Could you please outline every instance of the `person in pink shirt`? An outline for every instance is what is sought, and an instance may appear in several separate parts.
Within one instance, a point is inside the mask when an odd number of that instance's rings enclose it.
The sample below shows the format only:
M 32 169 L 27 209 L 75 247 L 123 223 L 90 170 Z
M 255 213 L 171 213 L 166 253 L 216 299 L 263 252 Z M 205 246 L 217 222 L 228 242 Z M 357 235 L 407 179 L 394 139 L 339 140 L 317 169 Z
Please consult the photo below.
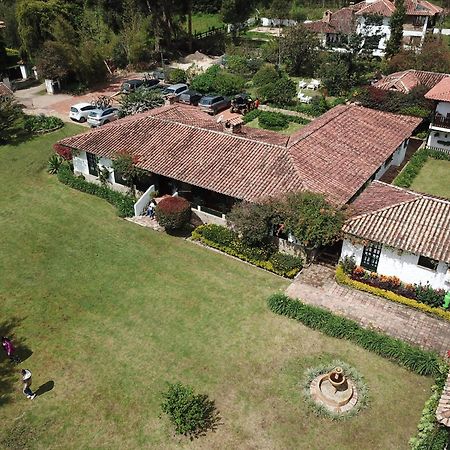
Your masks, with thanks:
M 19 363 L 20 361 L 19 357 L 15 354 L 15 348 L 12 343 L 11 340 L 6 337 L 2 337 L 2 345 L 5 351 L 11 362 Z

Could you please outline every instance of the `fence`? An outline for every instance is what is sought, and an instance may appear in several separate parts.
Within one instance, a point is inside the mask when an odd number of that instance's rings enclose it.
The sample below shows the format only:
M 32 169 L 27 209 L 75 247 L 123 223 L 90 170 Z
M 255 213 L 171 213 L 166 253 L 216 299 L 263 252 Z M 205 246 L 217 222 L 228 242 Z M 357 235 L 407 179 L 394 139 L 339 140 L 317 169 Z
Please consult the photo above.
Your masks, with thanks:
M 134 211 L 135 217 L 142 215 L 146 207 L 150 202 L 151 198 L 151 194 L 155 191 L 155 187 L 156 186 L 152 185 L 147 190 L 137 201 L 134 205 Z
M 427 146 L 426 148 L 431 150 L 447 154 L 448 155 L 450 155 L 450 148 L 445 148 L 447 149 L 442 148 Z
M 212 27 L 207 30 L 208 31 L 200 32 L 194 32 L 193 37 L 196 40 L 201 40 L 211 36 L 215 36 L 219 34 L 224 34 L 227 32 L 227 28 L 224 24 L 222 27 Z

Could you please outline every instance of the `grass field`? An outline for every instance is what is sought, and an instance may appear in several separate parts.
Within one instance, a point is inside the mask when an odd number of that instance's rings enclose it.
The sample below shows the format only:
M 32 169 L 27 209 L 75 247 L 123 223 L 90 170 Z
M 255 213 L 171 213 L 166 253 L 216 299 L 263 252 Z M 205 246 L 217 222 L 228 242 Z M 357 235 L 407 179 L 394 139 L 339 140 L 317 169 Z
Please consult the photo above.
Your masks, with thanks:
M 222 21 L 220 14 L 202 14 L 198 13 L 192 15 L 192 30 L 195 34 L 195 32 L 202 32 L 206 31 L 211 28 L 214 27 L 218 28 L 223 26 L 224 24 Z
M 280 133 L 289 135 L 294 133 L 304 127 L 305 125 L 293 122 L 289 122 L 288 128 L 285 129 L 278 132 Z M 259 123 L 259 120 L 260 119 L 256 118 L 246 124 L 246 126 L 248 126 L 252 128 L 262 128 Z
M 9 449 L 237 449 L 331 449 L 335 450 L 406 449 L 409 437 L 414 433 L 432 382 L 349 343 L 325 336 L 269 311 L 264 301 L 270 293 L 288 286 L 285 280 L 186 241 L 139 227 L 115 216 L 115 209 L 102 200 L 67 188 L 44 171 L 53 141 L 79 130 L 74 124 L 56 132 L 15 146 L 0 147 L 0 333 L 8 333 L 33 352 L 23 365 L 33 371 L 33 389 L 43 385 L 55 387 L 32 401 L 21 395 L 18 375 L 1 354 L 0 363 L 0 448 Z M 370 407 L 346 423 L 317 418 L 307 411 L 299 391 L 299 381 L 305 368 L 337 357 L 354 366 L 364 376 L 370 390 Z M 175 436 L 165 417 L 160 417 L 160 395 L 167 381 L 179 381 L 193 385 L 197 391 L 207 393 L 215 400 L 223 421 L 216 431 L 192 442 Z
M 411 186 L 411 189 L 421 192 L 448 198 L 450 199 L 450 161 L 444 160 L 437 160 L 430 157 L 426 162 L 413 182 Z

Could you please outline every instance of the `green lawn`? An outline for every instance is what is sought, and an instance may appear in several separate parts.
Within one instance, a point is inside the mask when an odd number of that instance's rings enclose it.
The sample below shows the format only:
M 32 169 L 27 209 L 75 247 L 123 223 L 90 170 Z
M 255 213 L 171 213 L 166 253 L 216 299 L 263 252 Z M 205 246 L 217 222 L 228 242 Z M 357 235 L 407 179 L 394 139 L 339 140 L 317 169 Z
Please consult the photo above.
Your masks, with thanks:
M 411 373 L 348 342 L 330 338 L 270 312 L 264 301 L 271 292 L 287 287 L 287 282 L 269 273 L 175 237 L 145 229 L 118 218 L 112 206 L 99 199 L 67 188 L 44 171 L 53 141 L 80 129 L 72 124 L 59 131 L 16 146 L 0 147 L 0 333 L 4 333 L 8 321 L 12 321 L 16 341 L 20 339 L 34 352 L 23 365 L 33 371 L 33 388 L 53 380 L 55 388 L 30 402 L 21 394 L 17 373 L 0 357 L 0 442 L 0 448 L 31 449 L 233 449 L 237 448 L 346 450 L 359 449 L 406 449 L 409 437 L 414 433 L 432 381 Z M 345 423 L 317 418 L 307 411 L 299 391 L 299 380 L 306 367 L 337 357 L 356 367 L 370 387 L 370 408 Z M 160 394 L 168 380 L 189 383 L 215 400 L 223 421 L 216 431 L 194 441 L 174 437 L 166 418 L 160 418 Z
M 192 30 L 195 34 L 195 32 L 203 32 L 213 27 L 218 28 L 224 25 L 220 14 L 203 14 L 199 13 L 192 15 Z
M 444 197 L 450 199 L 450 161 L 444 160 L 438 160 L 431 158 L 429 158 L 411 185 L 411 189 L 416 191 Z

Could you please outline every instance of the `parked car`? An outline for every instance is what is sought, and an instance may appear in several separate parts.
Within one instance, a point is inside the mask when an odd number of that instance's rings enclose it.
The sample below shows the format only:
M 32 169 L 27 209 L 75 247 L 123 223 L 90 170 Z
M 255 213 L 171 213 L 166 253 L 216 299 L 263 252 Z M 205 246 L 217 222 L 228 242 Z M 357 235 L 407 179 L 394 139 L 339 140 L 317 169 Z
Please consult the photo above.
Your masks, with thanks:
M 72 106 L 71 106 L 69 114 L 69 118 L 72 120 L 82 123 L 86 122 L 87 119 L 90 112 L 96 109 L 96 106 L 94 106 L 89 103 L 79 103 Z
M 180 95 L 186 91 L 190 90 L 189 89 L 187 85 L 182 83 L 171 85 L 162 91 L 162 92 L 164 96 L 174 96 L 178 99 Z
M 137 89 L 141 87 L 151 88 L 149 89 L 156 88 L 159 84 L 160 82 L 161 81 L 155 78 L 148 78 L 146 79 L 136 79 L 128 80 L 122 83 L 121 89 L 121 93 L 127 94 L 133 92 Z
M 256 102 L 252 99 L 250 95 L 246 93 L 242 93 L 236 95 L 231 101 L 231 113 L 238 113 L 243 115 L 252 110 L 256 108 Z
M 118 119 L 118 114 L 119 110 L 116 108 L 108 108 L 104 110 L 98 109 L 93 110 L 89 113 L 87 121 L 92 127 L 97 127 Z
M 199 102 L 199 106 L 201 110 L 206 112 L 210 114 L 215 114 L 220 111 L 229 108 L 231 104 L 231 100 L 226 97 L 218 95 L 208 95 L 201 98 Z
M 178 101 L 181 103 L 197 106 L 202 96 L 201 94 L 195 91 L 190 90 L 186 90 L 188 91 L 185 91 L 179 96 Z

